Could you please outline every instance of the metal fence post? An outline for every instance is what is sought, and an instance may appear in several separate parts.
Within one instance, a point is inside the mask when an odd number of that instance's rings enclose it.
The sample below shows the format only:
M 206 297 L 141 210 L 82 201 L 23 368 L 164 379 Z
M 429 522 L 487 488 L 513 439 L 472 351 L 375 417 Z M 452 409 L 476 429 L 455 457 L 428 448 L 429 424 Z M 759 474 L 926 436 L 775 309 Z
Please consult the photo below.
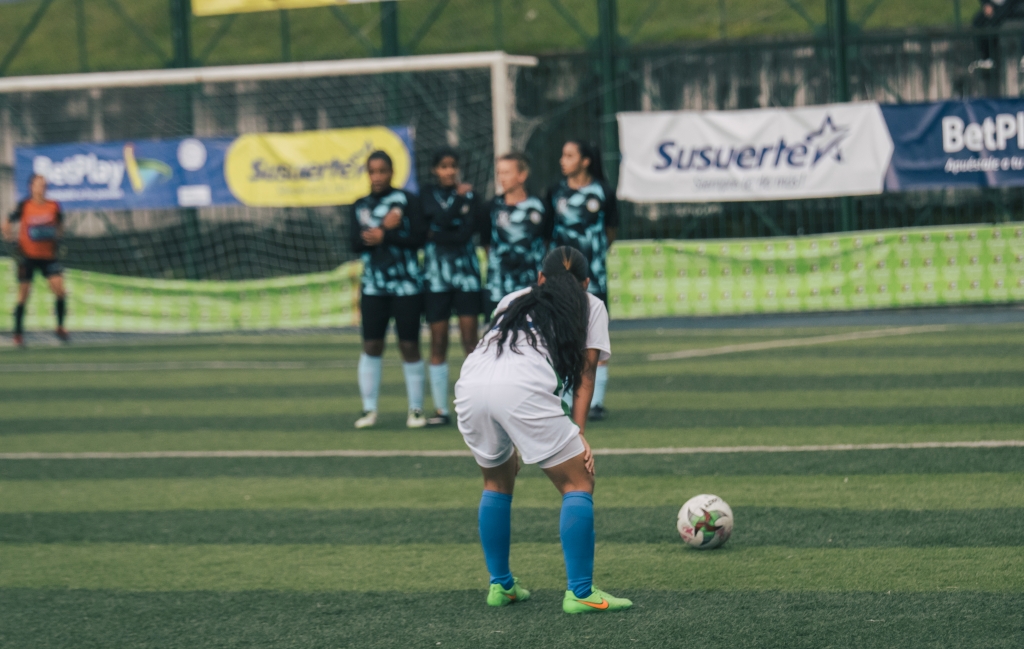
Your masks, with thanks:
M 847 0 L 828 0 L 827 10 L 830 37 L 832 48 L 833 100 L 837 102 L 850 102 L 849 76 L 848 69 L 848 29 Z M 853 205 L 850 197 L 844 196 L 837 200 L 840 219 L 840 231 L 850 231 L 853 227 Z
M 617 0 L 598 0 L 599 26 L 600 30 L 597 41 L 599 52 L 599 70 L 601 86 L 601 144 L 604 165 L 608 183 L 614 187 L 617 183 L 618 166 L 620 157 L 616 114 L 617 110 L 617 83 L 616 66 L 617 62 L 618 26 Z
M 388 0 L 381 3 L 381 32 L 382 46 L 381 50 L 382 56 L 388 57 L 399 56 L 400 50 L 398 24 L 398 3 L 394 0 Z
M 173 52 L 170 66 L 177 68 L 192 67 L 191 36 L 191 0 L 170 0 L 171 33 Z M 196 261 L 200 238 L 198 210 L 193 208 L 183 210 L 183 221 L 185 238 L 184 261 L 186 278 L 193 280 L 200 279 Z M 192 101 L 192 87 L 182 85 L 179 95 L 179 110 L 184 122 L 183 130 L 191 135 L 194 131 L 194 119 Z

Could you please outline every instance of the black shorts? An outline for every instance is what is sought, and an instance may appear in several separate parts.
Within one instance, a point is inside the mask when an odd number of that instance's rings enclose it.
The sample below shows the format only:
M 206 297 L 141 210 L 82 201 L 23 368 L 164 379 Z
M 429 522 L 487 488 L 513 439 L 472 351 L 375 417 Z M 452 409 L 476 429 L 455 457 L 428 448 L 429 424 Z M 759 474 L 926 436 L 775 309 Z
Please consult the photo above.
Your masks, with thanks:
M 425 293 L 425 314 L 427 323 L 444 322 L 448 321 L 453 313 L 458 316 L 479 316 L 482 311 L 482 295 L 480 291 L 452 291 L 443 293 Z
M 361 298 L 362 331 L 364 340 L 381 340 L 385 338 L 389 322 L 394 317 L 398 340 L 403 341 L 418 341 L 423 307 L 423 295 L 399 296 L 376 296 L 363 294 Z
M 37 270 L 47 279 L 53 276 L 62 274 L 63 269 L 58 260 L 50 260 L 23 258 L 17 263 L 17 277 L 18 281 L 23 283 L 32 281 Z

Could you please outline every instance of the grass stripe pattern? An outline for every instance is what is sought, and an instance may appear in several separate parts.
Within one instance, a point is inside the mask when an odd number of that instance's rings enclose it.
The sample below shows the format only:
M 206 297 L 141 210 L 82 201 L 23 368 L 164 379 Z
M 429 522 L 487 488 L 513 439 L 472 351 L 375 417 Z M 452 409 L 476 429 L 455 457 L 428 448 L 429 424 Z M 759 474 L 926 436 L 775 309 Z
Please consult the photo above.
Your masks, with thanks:
M 1024 447 L 984 447 L 666 455 L 603 455 L 597 461 L 597 585 L 637 603 L 627 614 L 570 619 L 559 611 L 565 577 L 558 537 L 559 495 L 535 466 L 523 469 L 513 503 L 512 569 L 535 594 L 533 601 L 496 611 L 484 606 L 487 577 L 476 533 L 476 508 L 482 484 L 473 460 L 462 457 L 193 458 L 0 461 L 0 644 L 6 648 L 118 646 L 203 647 L 566 647 L 679 646 L 696 642 L 741 647 L 938 647 L 969 642 L 989 647 L 1019 647 L 1024 635 Z M 1024 331 L 1018 325 L 964 326 L 891 337 L 650 362 L 651 354 L 852 333 L 856 328 L 615 331 L 607 420 L 587 428 L 594 447 L 627 448 L 929 443 L 1024 439 Z M 456 429 L 405 430 L 405 389 L 394 357 L 385 364 L 380 427 L 366 432 L 350 428 L 359 408 L 354 367 L 360 343 L 351 334 L 216 336 L 0 353 L 0 453 L 131 452 L 209 450 L 464 450 Z M 718 493 L 735 508 L 736 534 L 722 550 L 696 552 L 679 541 L 674 520 L 683 501 L 698 493 Z M 138 363 L 163 364 L 158 372 L 130 368 Z

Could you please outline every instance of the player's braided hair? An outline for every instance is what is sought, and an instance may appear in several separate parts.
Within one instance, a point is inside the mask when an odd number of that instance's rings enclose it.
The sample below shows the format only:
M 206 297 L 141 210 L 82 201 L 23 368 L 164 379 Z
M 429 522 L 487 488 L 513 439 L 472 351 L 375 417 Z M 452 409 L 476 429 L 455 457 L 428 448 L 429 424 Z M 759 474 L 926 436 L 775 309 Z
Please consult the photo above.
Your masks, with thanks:
M 578 385 L 585 363 L 585 349 L 589 316 L 589 301 L 582 283 L 588 276 L 588 265 L 584 256 L 576 249 L 562 246 L 554 249 L 545 256 L 541 266 L 546 282 L 533 286 L 532 290 L 515 299 L 500 316 L 495 326 L 499 333 L 496 342 L 499 357 L 506 343 L 512 352 L 521 353 L 517 347 L 520 332 L 529 345 L 537 349 L 541 338 L 557 374 L 563 380 L 566 390 Z

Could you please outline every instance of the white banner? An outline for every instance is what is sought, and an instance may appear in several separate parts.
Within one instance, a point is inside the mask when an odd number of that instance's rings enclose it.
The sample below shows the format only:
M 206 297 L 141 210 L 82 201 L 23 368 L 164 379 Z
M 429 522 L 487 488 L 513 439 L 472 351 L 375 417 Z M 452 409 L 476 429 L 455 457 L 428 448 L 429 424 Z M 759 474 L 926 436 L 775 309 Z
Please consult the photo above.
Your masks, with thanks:
M 619 198 L 643 203 L 764 200 L 880 194 L 894 146 L 878 103 L 870 102 L 794 108 L 707 112 L 686 111 L 670 112 L 619 113 L 618 118 L 622 159 L 618 192 Z

